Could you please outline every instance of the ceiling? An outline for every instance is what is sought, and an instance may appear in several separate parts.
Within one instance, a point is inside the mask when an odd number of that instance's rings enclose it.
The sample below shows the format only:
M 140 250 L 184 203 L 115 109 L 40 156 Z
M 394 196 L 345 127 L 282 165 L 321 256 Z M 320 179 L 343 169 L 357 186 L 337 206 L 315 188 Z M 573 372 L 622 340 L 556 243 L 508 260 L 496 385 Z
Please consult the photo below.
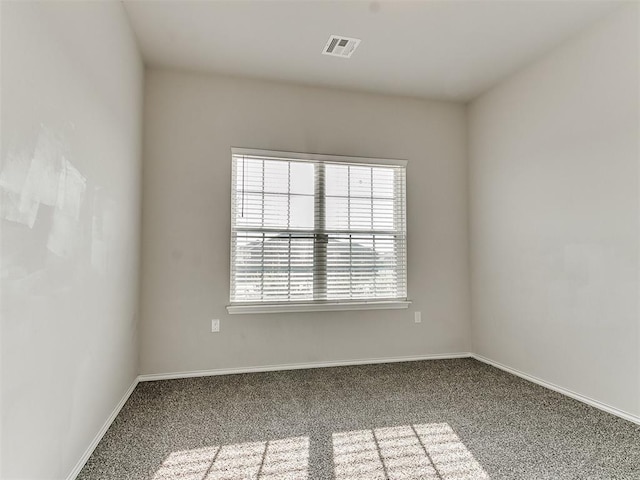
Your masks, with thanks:
M 194 1 L 177 0 L 163 1 L 124 0 L 125 7 L 137 36 L 146 65 L 235 75 L 392 94 L 464 101 L 470 100 L 494 84 L 619 6 L 618 2 L 598 1 L 363 1 L 280 1 L 276 0 Z M 359 38 L 363 41 L 350 59 L 322 55 L 321 52 L 330 34 Z

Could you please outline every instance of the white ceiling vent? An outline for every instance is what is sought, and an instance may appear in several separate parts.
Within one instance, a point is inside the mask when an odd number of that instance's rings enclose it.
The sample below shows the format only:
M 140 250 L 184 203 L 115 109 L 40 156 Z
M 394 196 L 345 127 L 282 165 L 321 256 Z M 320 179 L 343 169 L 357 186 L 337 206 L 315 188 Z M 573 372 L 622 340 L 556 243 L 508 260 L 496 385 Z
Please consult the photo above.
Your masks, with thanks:
M 324 48 L 322 53 L 326 55 L 341 57 L 349 59 L 359 44 L 361 40 L 337 35 L 331 35 Z

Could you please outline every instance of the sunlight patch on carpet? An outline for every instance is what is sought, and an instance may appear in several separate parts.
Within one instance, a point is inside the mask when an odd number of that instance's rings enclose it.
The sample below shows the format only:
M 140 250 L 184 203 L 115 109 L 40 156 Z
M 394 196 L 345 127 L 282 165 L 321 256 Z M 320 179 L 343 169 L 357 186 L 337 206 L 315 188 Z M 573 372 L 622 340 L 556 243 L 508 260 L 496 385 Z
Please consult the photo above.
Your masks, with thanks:
M 154 476 L 153 480 L 288 480 L 308 480 L 309 439 L 305 437 L 296 437 L 269 441 L 252 442 L 219 446 L 214 446 L 170 453 Z
M 446 423 L 412 425 L 333 433 L 334 468 L 336 480 L 488 480 L 489 477 L 450 426 Z

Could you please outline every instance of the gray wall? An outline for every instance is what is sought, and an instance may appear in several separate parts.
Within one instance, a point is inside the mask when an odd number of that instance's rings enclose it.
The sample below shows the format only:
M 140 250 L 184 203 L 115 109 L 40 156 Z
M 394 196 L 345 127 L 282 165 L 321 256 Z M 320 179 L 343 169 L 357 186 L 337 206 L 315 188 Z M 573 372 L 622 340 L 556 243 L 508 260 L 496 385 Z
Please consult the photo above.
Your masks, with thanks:
M 639 176 L 640 100 L 638 4 L 628 5 L 473 102 L 469 109 L 472 320 L 474 351 L 488 358 L 632 414 L 640 415 L 640 391 L 639 282 Z
M 143 209 L 141 374 L 228 368 L 465 352 L 469 349 L 469 317 L 465 107 L 456 104 L 412 99 L 168 71 L 146 71 Z M 231 146 L 331 154 L 408 159 L 408 288 L 413 304 L 410 310 L 239 315 L 228 315 L 229 273 Z M 221 333 L 210 334 L 210 318 L 221 318 Z M 413 323 L 413 311 L 422 311 L 422 324 Z
M 2 145 L 0 171 L 1 216 L 2 424 L 2 478 L 61 479 L 70 473 L 138 373 L 137 321 L 140 205 L 141 131 L 143 67 L 122 6 L 119 2 L 2 2 Z

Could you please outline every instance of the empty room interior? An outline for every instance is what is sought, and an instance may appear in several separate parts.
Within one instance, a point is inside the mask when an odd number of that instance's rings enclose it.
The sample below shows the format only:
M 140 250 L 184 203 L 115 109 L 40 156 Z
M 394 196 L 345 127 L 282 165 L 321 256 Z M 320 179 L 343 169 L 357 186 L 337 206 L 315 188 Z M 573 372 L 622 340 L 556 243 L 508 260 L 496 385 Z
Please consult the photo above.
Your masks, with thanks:
M 10 480 L 640 480 L 640 3 L 633 1 L 395 1 L 173 0 L 1 1 L 1 154 L 0 158 L 1 322 L 0 478 Z

